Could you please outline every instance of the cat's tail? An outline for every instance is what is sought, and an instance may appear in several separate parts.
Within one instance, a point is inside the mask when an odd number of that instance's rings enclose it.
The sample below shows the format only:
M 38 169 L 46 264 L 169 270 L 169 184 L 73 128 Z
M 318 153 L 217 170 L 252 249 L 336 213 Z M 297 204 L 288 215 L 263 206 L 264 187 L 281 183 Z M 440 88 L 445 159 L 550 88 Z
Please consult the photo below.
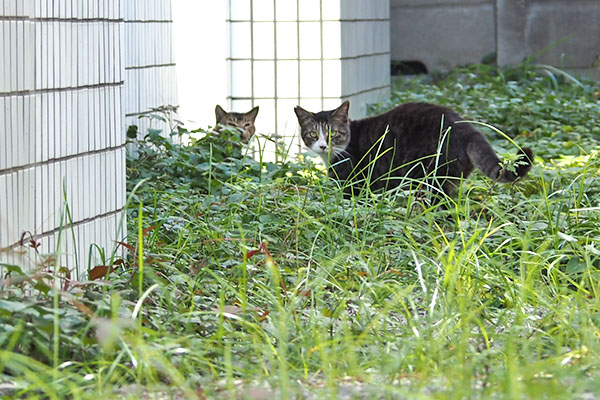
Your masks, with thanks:
M 526 176 L 532 166 L 533 158 L 533 151 L 529 148 L 523 148 L 519 150 L 520 157 L 513 171 L 501 166 L 501 161 L 487 140 L 483 137 L 477 137 L 470 141 L 467 147 L 467 154 L 473 165 L 482 171 L 485 175 L 498 182 L 507 183 L 513 182 L 520 177 Z

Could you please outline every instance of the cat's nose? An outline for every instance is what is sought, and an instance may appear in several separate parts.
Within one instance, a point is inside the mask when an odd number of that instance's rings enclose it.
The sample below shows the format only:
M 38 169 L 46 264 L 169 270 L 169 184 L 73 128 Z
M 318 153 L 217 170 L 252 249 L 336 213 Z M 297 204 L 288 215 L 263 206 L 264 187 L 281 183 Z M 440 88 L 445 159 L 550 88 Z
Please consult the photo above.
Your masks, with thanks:
M 325 151 L 326 149 L 327 151 L 327 145 L 323 144 L 319 146 L 321 150 Z

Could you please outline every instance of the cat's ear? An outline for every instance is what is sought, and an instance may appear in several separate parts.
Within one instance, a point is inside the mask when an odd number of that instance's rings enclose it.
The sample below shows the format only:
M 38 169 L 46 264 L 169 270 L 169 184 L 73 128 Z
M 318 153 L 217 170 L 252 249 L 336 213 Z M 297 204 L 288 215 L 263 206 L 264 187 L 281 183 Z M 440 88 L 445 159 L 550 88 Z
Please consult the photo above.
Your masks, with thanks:
M 250 111 L 245 114 L 246 119 L 252 122 L 254 122 L 257 116 L 259 110 L 259 106 L 253 107 Z
M 220 105 L 216 105 L 215 109 L 215 113 L 217 122 L 218 124 L 227 114 L 227 113 Z
M 313 114 L 310 112 L 305 110 L 299 106 L 294 107 L 294 111 L 297 116 L 300 125 L 304 125 L 307 122 L 313 119 Z
M 341 124 L 347 124 L 349 119 L 348 116 L 349 108 L 350 104 L 348 100 L 346 100 L 336 109 L 333 112 L 331 119 Z

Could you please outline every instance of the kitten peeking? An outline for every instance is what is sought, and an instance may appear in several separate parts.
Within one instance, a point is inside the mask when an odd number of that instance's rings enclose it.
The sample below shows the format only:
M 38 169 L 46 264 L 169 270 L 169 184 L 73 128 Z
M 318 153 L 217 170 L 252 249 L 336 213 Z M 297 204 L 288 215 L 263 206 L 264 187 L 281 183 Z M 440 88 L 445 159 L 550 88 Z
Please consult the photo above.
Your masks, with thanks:
M 254 123 L 259 110 L 259 106 L 253 107 L 248 113 L 227 112 L 221 107 L 218 104 L 215 108 L 216 119 L 217 125 L 221 125 L 240 129 L 241 141 L 246 144 L 247 144 L 255 132 L 255 128 Z
M 408 180 L 427 178 L 430 186 L 451 195 L 462 177 L 467 177 L 475 166 L 493 180 L 508 183 L 526 175 L 532 166 L 533 152 L 528 148 L 520 149 L 520 159 L 513 168 L 503 168 L 501 161 L 483 134 L 467 123 L 454 111 L 446 107 L 424 103 L 409 103 L 401 105 L 383 114 L 354 121 L 348 118 L 349 102 L 345 102 L 335 110 L 312 113 L 298 106 L 294 109 L 301 128 L 301 135 L 305 145 L 322 157 L 329 168 L 330 177 L 350 184 L 348 188 L 349 193 L 355 192 L 354 186 L 368 184 L 371 190 L 391 189 Z

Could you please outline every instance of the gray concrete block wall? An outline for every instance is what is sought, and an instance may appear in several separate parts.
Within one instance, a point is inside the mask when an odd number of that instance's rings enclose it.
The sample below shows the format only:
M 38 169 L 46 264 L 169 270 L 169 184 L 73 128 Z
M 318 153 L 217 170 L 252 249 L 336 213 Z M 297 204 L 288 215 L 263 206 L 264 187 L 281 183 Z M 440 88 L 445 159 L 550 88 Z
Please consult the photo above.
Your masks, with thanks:
M 516 65 L 529 56 L 538 55 L 536 62 L 549 64 L 570 70 L 589 71 L 600 52 L 600 1 L 595 0 L 391 0 L 391 45 L 393 61 L 421 61 L 430 70 L 446 70 L 461 65 L 481 62 L 484 57 L 496 52 L 498 65 Z
M 498 0 L 498 61 L 500 65 L 516 64 L 522 61 L 525 57 L 537 54 L 536 62 L 548 64 L 572 70 L 588 70 L 600 54 L 600 1 L 594 0 L 550 1 L 534 0 L 524 1 Z
M 495 52 L 496 43 L 495 20 L 495 6 L 492 0 L 481 1 L 471 0 L 442 0 L 430 1 L 402 0 L 391 0 L 391 49 L 393 61 L 418 61 L 423 63 L 429 71 L 436 69 L 452 69 L 456 66 L 480 62 L 485 55 Z

